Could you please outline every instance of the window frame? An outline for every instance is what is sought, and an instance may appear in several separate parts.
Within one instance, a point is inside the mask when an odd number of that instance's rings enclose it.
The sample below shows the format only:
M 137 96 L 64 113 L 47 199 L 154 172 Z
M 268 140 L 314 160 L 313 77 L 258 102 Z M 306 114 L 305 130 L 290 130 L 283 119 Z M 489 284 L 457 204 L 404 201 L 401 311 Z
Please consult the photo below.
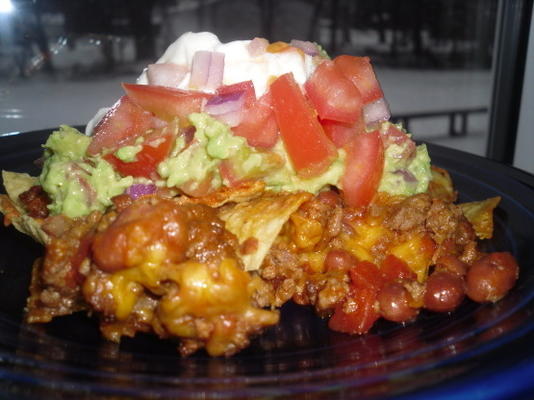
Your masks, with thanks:
M 493 78 L 493 84 L 488 135 L 486 147 L 486 156 L 491 159 L 509 165 L 513 163 L 515 150 L 524 79 L 529 34 L 532 12 L 533 0 L 500 0 L 497 16 L 497 29 L 495 43 Z

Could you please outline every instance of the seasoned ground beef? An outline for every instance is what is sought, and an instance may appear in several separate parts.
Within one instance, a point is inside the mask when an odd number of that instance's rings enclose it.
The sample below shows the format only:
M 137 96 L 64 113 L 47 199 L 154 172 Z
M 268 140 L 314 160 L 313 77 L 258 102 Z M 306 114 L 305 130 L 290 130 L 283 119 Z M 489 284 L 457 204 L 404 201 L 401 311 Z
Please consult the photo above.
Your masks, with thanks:
M 43 189 L 41 185 L 36 185 L 19 195 L 19 199 L 22 203 L 28 215 L 34 218 L 45 218 L 49 215 L 49 211 L 47 207 L 50 203 L 50 199 L 48 195 Z
M 176 338 L 181 340 L 178 350 L 185 355 L 204 347 L 211 355 L 230 355 L 248 345 L 250 337 L 258 333 L 265 327 L 278 322 L 278 312 L 261 308 L 271 304 L 272 294 L 269 287 L 259 277 L 244 271 L 236 255 L 238 245 L 235 236 L 227 231 L 213 208 L 195 204 L 180 204 L 176 201 L 153 196 L 143 198 L 128 205 L 123 201 L 118 202 L 119 210 L 108 212 L 104 216 L 94 213 L 86 219 L 81 219 L 58 239 L 54 237 L 48 246 L 44 260 L 35 267 L 27 318 L 29 322 L 45 322 L 54 317 L 87 308 L 100 317 L 102 334 L 109 340 L 119 341 L 122 336 L 133 336 L 138 332 L 152 332 L 163 338 Z
M 236 237 L 226 229 L 215 208 L 155 195 L 133 201 L 119 196 L 114 199 L 115 208 L 102 215 L 96 212 L 87 217 L 74 220 L 48 216 L 43 225 L 51 237 L 44 259 L 35 263 L 28 307 L 28 322 L 46 322 L 56 316 L 87 309 L 99 316 L 102 334 L 108 339 L 117 342 L 124 336 L 134 337 L 137 332 L 151 332 L 162 338 L 177 339 L 179 352 L 185 356 L 204 347 L 210 355 L 230 355 L 247 346 L 252 336 L 278 321 L 278 307 L 291 300 L 298 304 L 312 306 L 320 316 L 330 318 L 329 325 L 332 329 L 353 334 L 366 333 L 380 317 L 399 322 L 409 321 L 417 316 L 421 308 L 437 311 L 451 311 L 467 296 L 484 301 L 493 301 L 506 291 L 517 277 L 516 266 L 508 255 L 485 257 L 478 251 L 474 229 L 457 206 L 444 199 L 421 194 L 405 198 L 379 195 L 367 210 L 346 208 L 338 192 L 327 191 L 304 203 L 292 214 L 273 244 L 258 271 L 245 272 L 237 253 L 252 254 L 258 249 L 258 238 L 238 244 Z M 491 283 L 494 276 L 500 277 L 493 291 L 485 291 L 474 284 L 477 278 Z
M 81 292 L 80 285 L 84 279 L 83 262 L 89 251 L 89 247 L 95 227 L 101 217 L 101 213 L 93 212 L 85 218 L 79 218 L 69 225 L 68 230 L 59 237 L 51 236 L 51 242 L 47 245 L 44 259 L 37 261 L 33 269 L 28 306 L 27 321 L 32 322 L 48 322 L 53 318 L 60 315 L 67 315 L 86 307 Z

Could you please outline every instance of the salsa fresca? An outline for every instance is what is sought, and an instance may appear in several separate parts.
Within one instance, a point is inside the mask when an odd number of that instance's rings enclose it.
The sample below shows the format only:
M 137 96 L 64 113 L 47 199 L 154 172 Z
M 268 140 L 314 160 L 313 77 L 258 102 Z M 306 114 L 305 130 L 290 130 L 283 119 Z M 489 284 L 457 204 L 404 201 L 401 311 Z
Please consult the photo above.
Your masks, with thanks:
M 262 38 L 224 43 L 211 33 L 187 33 L 174 42 L 157 62 L 148 66 L 135 83 L 123 83 L 124 94 L 113 106 L 99 111 L 87 127 L 86 135 L 66 125 L 51 134 L 44 146 L 43 168 L 39 177 L 3 171 L 6 195 L 0 195 L 0 207 L 5 221 L 44 244 L 45 255 L 35 262 L 25 318 L 31 323 L 40 323 L 81 310 L 98 315 L 103 336 L 113 341 L 145 331 L 178 342 L 178 350 L 185 356 L 203 348 L 212 356 L 233 354 L 249 345 L 250 339 L 279 320 L 279 308 L 288 301 L 313 307 L 333 331 L 365 335 L 380 318 L 401 323 L 414 321 L 422 309 L 438 312 L 453 312 L 463 301 L 496 302 L 506 295 L 518 279 L 519 267 L 509 252 L 483 253 L 477 241 L 493 236 L 493 212 L 500 198 L 458 204 L 449 173 L 431 164 L 425 144 L 416 144 L 402 126 L 389 122 L 389 108 L 369 58 L 346 55 L 330 58 L 318 44 L 298 40 L 270 43 Z

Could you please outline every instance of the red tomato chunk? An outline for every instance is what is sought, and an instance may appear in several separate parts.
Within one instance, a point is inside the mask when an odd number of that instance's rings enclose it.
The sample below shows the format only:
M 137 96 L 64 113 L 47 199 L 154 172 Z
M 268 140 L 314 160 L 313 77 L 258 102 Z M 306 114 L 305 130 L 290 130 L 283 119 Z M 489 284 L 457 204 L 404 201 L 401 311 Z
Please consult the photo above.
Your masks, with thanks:
M 274 112 L 286 150 L 298 175 L 304 178 L 308 178 L 319 175 L 326 171 L 337 155 L 336 148 L 325 134 L 317 118 L 315 111 L 309 104 L 291 74 L 284 74 L 275 80 L 271 86 Z
M 251 103 L 250 107 L 246 109 L 241 124 L 231 129 L 235 135 L 243 137 L 247 139 L 247 143 L 251 146 L 265 149 L 269 149 L 273 147 L 278 139 L 278 127 L 272 107 L 272 100 L 270 91 Z
M 357 87 L 348 79 L 344 75 L 338 67 L 331 61 L 324 61 L 318 66 L 313 74 L 305 84 L 306 93 L 321 119 L 326 119 L 350 124 L 354 123 L 361 118 L 362 110 L 362 102 L 361 95 Z
M 342 55 L 334 58 L 334 63 L 342 72 L 359 90 L 364 104 L 370 103 L 384 97 L 383 92 L 377 79 L 372 66 L 368 57 L 359 57 L 346 55 Z
M 378 130 L 370 133 L 361 133 L 355 136 L 345 147 L 347 155 L 345 174 L 342 178 L 342 188 L 345 200 L 348 205 L 352 207 L 362 207 L 366 206 L 370 203 L 377 191 L 382 174 L 384 161 L 384 151 L 382 142 Z
M 120 174 L 124 176 L 129 176 L 151 178 L 156 171 L 158 164 L 166 158 L 169 153 L 173 143 L 174 136 L 169 134 L 165 135 L 156 134 L 146 140 L 140 152 L 137 153 L 135 157 L 135 161 L 129 162 L 122 161 L 114 155 L 110 154 L 105 157 L 107 161 L 111 163 Z
M 211 95 L 206 93 L 189 91 L 160 86 L 131 84 L 123 83 L 123 87 L 130 99 L 144 109 L 153 113 L 158 117 L 164 120 L 170 121 L 177 117 L 182 121 L 186 121 L 189 114 L 201 111 L 204 103 Z
M 135 103 L 127 96 L 123 96 L 112 107 L 95 127 L 92 140 L 87 150 L 88 155 L 95 155 L 99 153 L 104 149 L 113 150 L 117 148 L 130 143 L 137 137 L 141 135 L 147 130 L 154 127 L 157 123 L 156 119 L 151 113 L 146 111 Z

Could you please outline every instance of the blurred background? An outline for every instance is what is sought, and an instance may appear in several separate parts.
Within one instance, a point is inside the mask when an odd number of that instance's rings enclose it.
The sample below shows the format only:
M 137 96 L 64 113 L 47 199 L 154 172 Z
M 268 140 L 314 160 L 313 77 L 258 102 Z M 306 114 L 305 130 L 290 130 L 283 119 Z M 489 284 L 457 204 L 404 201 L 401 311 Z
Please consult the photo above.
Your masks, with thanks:
M 297 38 L 321 43 L 332 56 L 344 53 L 371 57 L 395 120 L 403 122 L 418 140 L 442 144 L 509 163 L 513 163 L 514 149 L 501 149 L 515 146 L 524 86 L 529 33 L 532 9 L 532 0 L 156 0 L 0 0 L 0 135 L 12 132 L 51 128 L 61 124 L 83 125 L 102 107 L 111 105 L 121 94 L 120 82 L 133 82 L 147 64 L 152 62 L 181 34 L 188 31 L 213 31 L 222 42 L 259 36 L 273 41 Z

